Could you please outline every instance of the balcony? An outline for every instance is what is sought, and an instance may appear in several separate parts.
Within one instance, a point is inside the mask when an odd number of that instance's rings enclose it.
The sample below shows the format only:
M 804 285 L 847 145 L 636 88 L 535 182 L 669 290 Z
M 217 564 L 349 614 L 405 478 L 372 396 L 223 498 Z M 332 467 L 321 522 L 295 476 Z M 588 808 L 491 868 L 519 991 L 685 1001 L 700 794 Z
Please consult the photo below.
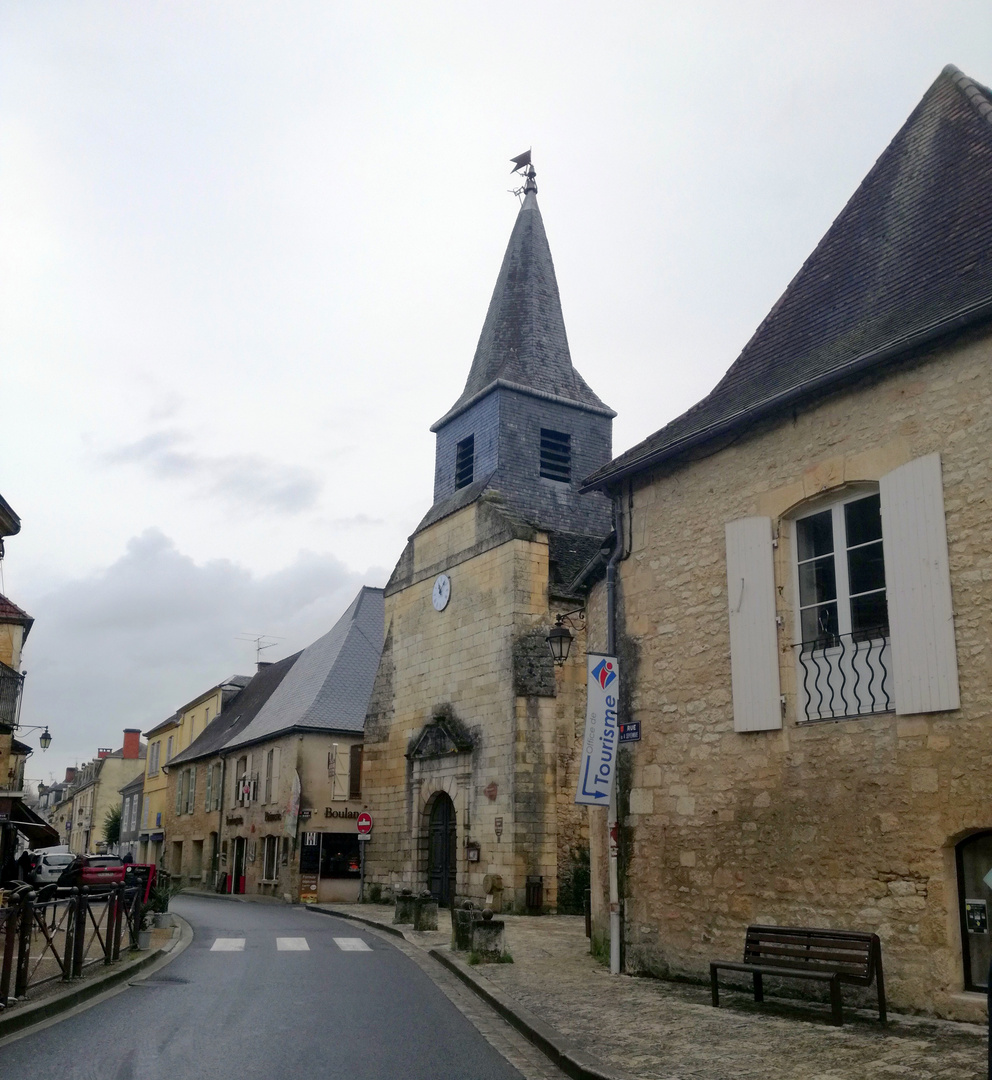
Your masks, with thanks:
M 798 696 L 800 721 L 837 720 L 890 712 L 894 710 L 891 683 L 891 653 L 887 627 L 844 634 L 829 634 L 795 646 L 799 668 L 799 683 Z
M 13 729 L 17 716 L 17 706 L 24 677 L 17 671 L 0 662 L 0 725 Z

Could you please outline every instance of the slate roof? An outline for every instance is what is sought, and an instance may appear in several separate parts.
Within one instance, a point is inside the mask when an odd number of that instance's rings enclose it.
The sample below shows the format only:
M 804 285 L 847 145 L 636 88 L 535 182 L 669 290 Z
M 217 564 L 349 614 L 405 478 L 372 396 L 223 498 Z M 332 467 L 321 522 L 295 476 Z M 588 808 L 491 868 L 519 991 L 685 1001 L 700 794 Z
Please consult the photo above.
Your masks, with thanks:
M 169 769 L 176 765 L 215 755 L 229 742 L 237 737 L 255 718 L 302 653 L 298 652 L 277 662 L 262 667 L 239 694 L 224 706 L 222 710 L 190 745 L 166 764 Z
M 384 589 L 365 586 L 330 631 L 305 649 L 250 724 L 223 745 L 227 749 L 263 740 L 292 729 L 361 733 L 384 640 Z
M 454 406 L 430 430 L 437 430 L 484 395 L 499 386 L 579 406 L 611 417 L 616 414 L 606 406 L 572 366 L 552 257 L 534 189 L 527 192 L 517 215 L 466 384 Z
M 685 451 L 742 431 L 762 417 L 776 415 L 944 336 L 992 317 L 992 93 L 949 64 L 934 82 L 716 388 L 693 408 L 586 479 L 583 490 L 605 487 Z
M 144 733 L 145 737 L 149 738 L 171 727 L 179 725 L 179 714 L 177 712 Z

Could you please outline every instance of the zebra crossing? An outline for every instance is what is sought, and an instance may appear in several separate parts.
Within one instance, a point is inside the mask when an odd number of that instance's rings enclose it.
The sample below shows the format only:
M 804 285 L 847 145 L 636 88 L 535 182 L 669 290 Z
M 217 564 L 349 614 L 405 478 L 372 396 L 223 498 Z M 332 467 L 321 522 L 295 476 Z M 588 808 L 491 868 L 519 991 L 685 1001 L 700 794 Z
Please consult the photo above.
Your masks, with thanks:
M 306 937 L 274 937 L 276 950 L 280 952 L 310 952 L 310 946 Z M 243 952 L 245 948 L 246 937 L 218 937 L 212 942 L 209 952 Z M 356 937 L 333 937 L 332 940 L 338 949 L 345 952 L 369 952 L 373 951 L 371 947 L 364 939 Z

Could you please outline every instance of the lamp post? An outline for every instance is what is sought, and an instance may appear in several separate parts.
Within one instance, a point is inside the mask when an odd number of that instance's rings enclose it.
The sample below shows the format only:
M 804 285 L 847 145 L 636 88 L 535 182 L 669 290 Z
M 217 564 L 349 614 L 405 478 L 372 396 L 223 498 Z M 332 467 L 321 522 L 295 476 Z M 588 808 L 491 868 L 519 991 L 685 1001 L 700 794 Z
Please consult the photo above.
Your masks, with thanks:
M 43 752 L 49 748 L 52 742 L 52 736 L 48 729 L 48 724 L 44 725 L 38 725 L 25 727 L 19 725 L 16 730 L 19 732 L 26 732 L 42 730 L 42 734 L 39 738 L 39 744 Z

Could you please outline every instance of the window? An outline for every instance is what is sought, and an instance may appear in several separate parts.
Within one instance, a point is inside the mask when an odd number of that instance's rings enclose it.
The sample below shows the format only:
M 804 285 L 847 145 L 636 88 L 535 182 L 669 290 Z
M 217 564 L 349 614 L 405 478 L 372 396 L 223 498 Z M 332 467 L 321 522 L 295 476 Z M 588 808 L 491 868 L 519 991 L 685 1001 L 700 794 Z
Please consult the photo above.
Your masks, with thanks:
M 470 485 L 474 478 L 474 435 L 471 435 L 457 443 L 456 448 L 455 477 L 455 488 L 459 489 Z
M 569 484 L 571 477 L 571 458 L 570 435 L 568 434 L 542 428 L 540 434 L 540 477 Z
M 221 783 L 222 767 L 219 762 L 213 766 L 211 771 L 214 777 L 213 784 L 213 806 L 207 809 L 220 810 L 221 806 Z
M 170 761 L 173 755 L 173 749 L 174 737 L 169 735 L 167 742 L 166 755 L 165 760 L 166 762 Z
M 185 802 L 184 786 L 187 782 L 188 772 L 184 769 L 176 776 L 176 797 L 175 812 L 177 816 L 183 813 Z
M 880 494 L 850 493 L 826 507 L 795 519 L 795 530 L 800 642 L 797 649 L 799 666 L 799 707 L 801 720 L 836 719 L 892 711 L 891 661 L 882 531 Z
M 148 756 L 148 770 L 147 775 L 150 777 L 156 775 L 159 770 L 160 755 L 161 745 L 160 741 L 155 741 L 149 749 Z
M 149 819 L 149 803 L 145 802 L 143 807 L 142 818 L 142 828 L 147 830 Z
M 263 882 L 275 882 L 278 875 L 279 849 L 279 838 L 275 836 L 265 836 L 263 840 L 263 857 L 262 878 Z
M 269 749 L 266 756 L 264 797 L 264 802 L 269 803 L 272 799 L 272 788 L 274 760 L 274 749 Z
M 188 782 L 186 802 L 186 812 L 190 814 L 194 813 L 195 809 L 196 768 L 195 766 L 188 770 Z
M 360 799 L 362 790 L 361 777 L 363 754 L 363 746 L 359 744 L 350 747 L 349 797 L 353 799 Z
M 783 641 L 796 642 L 797 720 L 843 719 L 892 711 L 901 715 L 957 710 L 960 705 L 940 457 L 935 454 L 912 460 L 880 477 L 875 491 L 867 483 L 838 493 L 834 500 L 803 509 L 778 524 L 792 551 L 792 583 L 775 578 L 773 519 L 755 516 L 726 523 L 727 577 L 734 728 L 738 733 L 781 729 L 786 698 L 781 697 L 779 661 Z M 788 592 L 794 597 L 795 625 L 783 626 L 776 599 Z
M 137 827 L 138 805 L 141 797 L 139 795 L 135 795 L 132 799 L 131 808 L 130 829 L 131 833 L 135 831 Z

